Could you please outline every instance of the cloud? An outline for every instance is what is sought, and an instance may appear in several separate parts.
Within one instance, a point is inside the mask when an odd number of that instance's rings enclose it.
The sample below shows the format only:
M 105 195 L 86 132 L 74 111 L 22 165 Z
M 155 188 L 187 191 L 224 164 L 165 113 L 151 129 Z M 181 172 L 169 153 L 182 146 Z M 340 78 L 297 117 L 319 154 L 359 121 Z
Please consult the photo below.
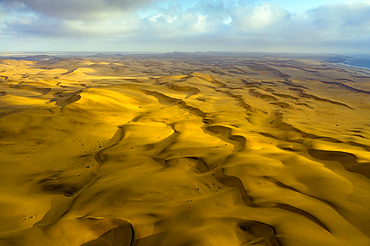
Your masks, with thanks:
M 125 12 L 133 10 L 154 2 L 154 0 L 134 0 L 136 1 L 128 0 L 74 0 L 2 0 L 1 3 L 5 8 L 10 9 L 18 8 L 19 11 L 32 12 L 47 17 L 72 20 L 77 19 L 103 19 L 121 12 Z
M 170 37 L 177 36 L 181 37 L 185 35 L 192 35 L 201 33 L 207 31 L 205 27 L 205 21 L 203 16 L 199 15 L 189 12 L 184 12 L 176 15 L 172 15 L 160 14 L 151 16 L 143 20 L 142 26 L 145 33 L 149 35 Z
M 254 6 L 253 8 L 247 7 L 240 8 L 236 10 L 234 16 L 233 14 L 235 27 L 242 30 L 250 31 L 263 29 L 279 23 L 290 17 L 290 13 L 287 11 L 282 9 L 276 4 L 272 4 L 268 2 L 265 2 L 260 5 Z
M 150 35 L 172 37 L 176 36 L 183 37 L 189 35 L 190 37 L 200 35 L 208 34 L 218 32 L 216 33 L 224 32 L 226 26 L 225 22 L 230 15 L 227 11 L 228 11 L 223 4 L 218 4 L 210 6 L 203 2 L 191 8 L 187 9 L 175 5 L 161 11 L 161 14 L 156 14 L 143 19 L 142 25 L 142 29 L 146 33 Z
M 135 32 L 138 24 L 141 20 L 129 10 L 137 8 L 141 4 L 150 4 L 151 0 L 128 1 L 102 0 L 82 1 L 84 0 L 56 0 L 52 1 L 44 0 L 24 0 L 18 1 L 4 0 L 0 2 L 0 12 L 7 13 L 3 15 L 3 19 L 0 19 L 0 33 L 4 33 L 13 34 L 19 36 L 28 36 L 57 37 L 68 36 L 70 37 L 89 36 L 87 37 L 105 35 L 131 33 Z
M 147 47 L 156 47 L 185 49 L 202 50 L 244 50 L 256 48 L 267 50 L 305 52 L 312 50 L 335 52 L 335 50 L 354 50 L 370 52 L 369 48 L 370 36 L 370 0 L 347 1 L 336 4 L 323 5 L 300 14 L 291 13 L 278 5 L 267 2 L 248 0 L 237 0 L 227 1 L 223 0 L 201 1 L 191 6 L 184 7 L 180 2 L 173 0 L 171 5 L 168 1 L 165 7 L 156 4 L 154 0 L 139 0 L 135 1 L 121 0 L 17 0 L 0 0 L 0 37 L 5 35 L 16 38 L 28 37 L 73 38 L 88 38 L 94 42 L 98 40 L 110 40 L 118 45 L 120 41 L 126 44 L 130 42 L 133 47 L 138 44 Z M 146 17 L 140 17 L 136 12 L 140 9 L 148 9 Z
M 332 38 L 340 39 L 344 39 L 369 35 L 370 27 L 370 1 L 349 1 L 331 5 L 325 5 L 315 9 L 306 12 L 308 23 L 317 29 L 318 31 L 327 33 L 331 36 L 326 37 L 329 39 Z

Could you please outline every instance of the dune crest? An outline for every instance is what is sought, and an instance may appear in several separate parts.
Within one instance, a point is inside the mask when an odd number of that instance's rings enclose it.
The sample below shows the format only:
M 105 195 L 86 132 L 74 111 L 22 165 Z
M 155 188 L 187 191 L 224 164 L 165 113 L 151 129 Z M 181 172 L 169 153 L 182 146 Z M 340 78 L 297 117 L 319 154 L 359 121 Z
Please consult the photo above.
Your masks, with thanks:
M 307 59 L 187 57 L 177 59 L 126 57 L 112 59 L 63 59 L 40 62 L 0 60 L 0 222 L 0 245 L 174 245 L 265 245 L 282 246 L 323 245 L 364 246 L 370 243 L 370 74 L 365 70 L 334 66 Z

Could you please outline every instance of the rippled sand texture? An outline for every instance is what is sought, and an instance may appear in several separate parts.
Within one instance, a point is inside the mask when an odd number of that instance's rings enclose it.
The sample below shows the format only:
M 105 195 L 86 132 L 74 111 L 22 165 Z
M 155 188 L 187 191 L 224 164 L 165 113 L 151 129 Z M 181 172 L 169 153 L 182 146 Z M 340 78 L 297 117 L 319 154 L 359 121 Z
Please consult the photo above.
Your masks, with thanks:
M 275 59 L 271 58 L 252 59 L 189 57 L 179 59 L 123 57 L 115 60 L 104 59 L 64 59 L 52 62 L 0 60 L 0 245 L 125 245 L 148 246 L 221 245 L 309 246 L 316 245 L 370 245 L 370 74 L 364 70 L 354 70 L 321 64 L 312 60 Z

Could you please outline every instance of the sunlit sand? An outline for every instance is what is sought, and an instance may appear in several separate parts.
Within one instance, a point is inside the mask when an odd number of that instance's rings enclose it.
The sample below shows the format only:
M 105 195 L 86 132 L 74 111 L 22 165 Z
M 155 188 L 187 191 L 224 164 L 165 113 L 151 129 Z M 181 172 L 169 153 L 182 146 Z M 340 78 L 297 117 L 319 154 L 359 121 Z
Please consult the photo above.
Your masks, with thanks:
M 144 58 L 124 56 L 116 59 L 62 59 L 48 62 L 0 60 L 0 245 L 132 245 L 143 246 L 226 245 L 305 246 L 320 245 L 370 246 L 370 72 L 365 70 L 331 65 L 308 59 L 185 57 L 181 59 L 167 58 Z

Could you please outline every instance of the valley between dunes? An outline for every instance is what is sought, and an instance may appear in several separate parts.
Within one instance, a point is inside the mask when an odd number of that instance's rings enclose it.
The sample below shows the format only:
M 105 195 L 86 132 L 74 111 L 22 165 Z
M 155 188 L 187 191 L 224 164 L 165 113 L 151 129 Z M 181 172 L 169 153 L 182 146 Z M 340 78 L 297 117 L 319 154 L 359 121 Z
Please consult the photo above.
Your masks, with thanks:
M 189 245 L 224 246 L 228 245 L 301 246 L 323 245 L 350 246 L 370 246 L 370 71 L 329 64 L 312 59 L 204 57 L 195 56 L 159 58 L 123 56 L 114 58 L 68 58 L 45 61 L 0 60 L 0 245 L 49 245 L 182 246 Z

